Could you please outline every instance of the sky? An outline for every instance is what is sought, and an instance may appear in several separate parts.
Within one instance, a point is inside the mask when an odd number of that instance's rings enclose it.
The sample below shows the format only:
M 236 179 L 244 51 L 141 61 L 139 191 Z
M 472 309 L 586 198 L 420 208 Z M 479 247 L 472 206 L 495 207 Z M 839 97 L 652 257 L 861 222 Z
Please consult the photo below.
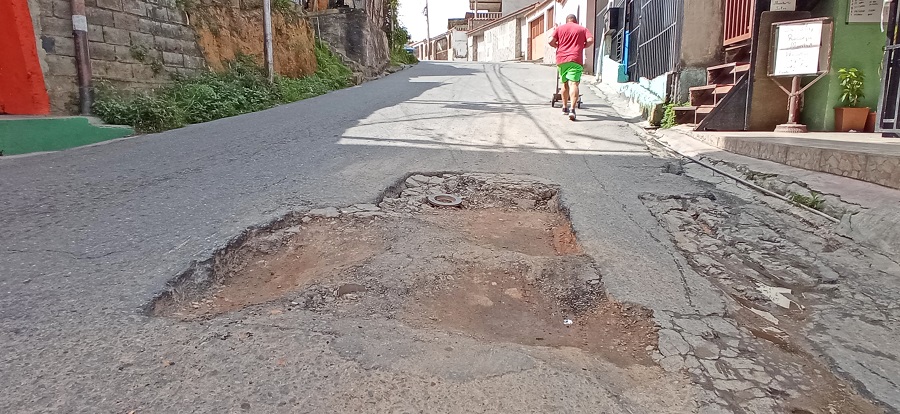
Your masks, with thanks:
M 462 18 L 468 10 L 468 0 L 429 0 L 431 31 L 431 36 L 446 32 L 447 28 L 447 19 L 452 18 Z M 424 40 L 427 36 L 425 16 L 423 14 L 423 10 L 425 6 L 425 0 L 400 0 L 399 21 L 408 29 L 413 41 Z

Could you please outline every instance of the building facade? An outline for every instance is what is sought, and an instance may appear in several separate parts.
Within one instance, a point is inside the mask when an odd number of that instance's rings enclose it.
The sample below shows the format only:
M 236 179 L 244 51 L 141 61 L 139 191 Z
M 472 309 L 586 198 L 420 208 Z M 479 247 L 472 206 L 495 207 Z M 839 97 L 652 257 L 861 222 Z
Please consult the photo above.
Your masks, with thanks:
M 787 121 L 788 96 L 781 88 L 790 86 L 790 79 L 780 79 L 781 87 L 770 76 L 770 59 L 774 46 L 773 29 L 775 25 L 811 19 L 827 19 L 833 29 L 833 35 L 823 40 L 822 50 L 830 50 L 830 59 L 825 67 L 820 68 L 821 79 L 807 89 L 803 97 L 801 121 L 814 131 L 830 131 L 835 129 L 834 107 L 842 105 L 838 71 L 842 68 L 856 68 L 865 75 L 863 106 L 871 108 L 869 130 L 877 129 L 896 133 L 900 92 L 890 95 L 900 84 L 900 62 L 897 31 L 897 0 L 877 1 L 851 0 L 803 0 L 774 2 L 770 0 L 611 0 L 602 8 L 598 8 L 597 21 L 603 36 L 598 55 L 598 73 L 604 82 L 611 84 L 643 106 L 658 106 L 665 102 L 688 103 L 675 109 L 679 122 L 693 124 L 700 130 L 771 130 Z M 803 78 L 803 85 L 810 83 L 815 76 Z

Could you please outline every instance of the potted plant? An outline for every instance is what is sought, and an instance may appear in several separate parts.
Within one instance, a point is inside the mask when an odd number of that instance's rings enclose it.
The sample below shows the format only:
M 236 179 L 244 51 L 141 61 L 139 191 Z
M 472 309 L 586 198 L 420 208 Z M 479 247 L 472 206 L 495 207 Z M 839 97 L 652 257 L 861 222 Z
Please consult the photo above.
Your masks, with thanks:
M 864 85 L 864 76 L 862 72 L 856 68 L 841 68 L 838 72 L 840 85 L 842 93 L 841 98 L 841 102 L 846 103 L 847 106 L 835 108 L 835 130 L 840 132 L 861 131 L 865 129 L 870 110 L 868 107 L 859 107 L 859 103 L 860 99 L 865 97 L 863 89 Z

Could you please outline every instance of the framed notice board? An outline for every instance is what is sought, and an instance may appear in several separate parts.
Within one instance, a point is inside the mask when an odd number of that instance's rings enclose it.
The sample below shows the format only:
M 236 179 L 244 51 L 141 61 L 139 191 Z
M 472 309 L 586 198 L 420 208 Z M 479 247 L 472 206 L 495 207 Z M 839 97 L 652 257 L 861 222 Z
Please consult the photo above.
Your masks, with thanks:
M 785 77 L 818 75 L 828 72 L 831 60 L 833 33 L 833 21 L 829 18 L 810 19 L 784 22 L 773 24 L 771 38 L 773 43 L 770 52 L 768 75 L 774 77 Z

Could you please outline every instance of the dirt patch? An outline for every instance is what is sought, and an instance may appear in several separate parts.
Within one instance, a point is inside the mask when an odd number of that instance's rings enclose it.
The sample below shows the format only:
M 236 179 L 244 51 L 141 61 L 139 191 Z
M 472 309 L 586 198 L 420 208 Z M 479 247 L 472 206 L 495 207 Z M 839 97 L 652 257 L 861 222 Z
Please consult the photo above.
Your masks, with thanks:
M 333 275 L 348 267 L 361 263 L 384 249 L 384 241 L 379 228 L 360 226 L 352 221 L 315 220 L 303 225 L 294 227 L 262 237 L 251 240 L 239 248 L 245 252 L 239 263 L 232 264 L 230 270 L 219 276 L 220 280 L 203 294 L 190 300 L 166 300 L 157 302 L 153 311 L 155 315 L 179 317 L 187 319 L 212 316 L 275 300 L 302 289 L 306 286 Z M 338 296 L 351 293 L 352 287 L 347 287 Z
M 507 210 L 499 208 L 490 208 L 475 210 L 445 210 L 440 214 L 424 218 L 452 231 L 462 231 L 469 240 L 486 247 L 518 252 L 533 256 L 550 256 L 579 254 L 581 251 L 568 220 L 558 213 L 535 211 Z
M 517 343 L 530 346 L 571 347 L 602 355 L 606 359 L 619 365 L 638 363 L 649 365 L 653 364 L 648 352 L 656 343 L 656 331 L 647 311 L 615 302 L 604 297 L 598 285 L 587 285 L 570 297 L 553 297 L 552 279 L 567 277 L 545 268 L 543 275 L 546 279 L 529 281 L 527 276 L 513 268 L 486 268 L 473 266 L 461 269 L 452 282 L 432 291 L 419 294 L 409 310 L 406 320 L 415 325 L 441 328 L 464 333 L 489 341 Z M 585 301 L 580 307 L 565 301 L 577 297 Z
M 556 203 L 557 187 L 518 176 L 476 175 L 414 176 L 404 184 L 397 195 L 380 203 L 317 209 L 278 224 L 217 255 L 211 277 L 215 282 L 197 294 L 169 294 L 156 301 L 153 314 L 185 319 L 210 318 L 229 312 L 247 311 L 277 314 L 297 309 L 364 316 L 384 315 L 420 328 L 449 330 L 492 342 L 515 343 L 530 346 L 578 348 L 602 356 L 619 365 L 652 364 L 650 354 L 658 339 L 649 311 L 615 302 L 605 297 L 597 265 L 582 252 L 570 223 Z M 424 202 L 428 194 L 453 193 L 463 196 L 463 208 L 435 208 Z M 172 292 L 190 292 L 176 286 Z
M 227 4 L 199 4 L 192 6 L 189 13 L 191 26 L 196 30 L 199 45 L 211 69 L 221 71 L 225 69 L 225 63 L 241 55 L 253 56 L 257 63 L 263 63 L 263 42 L 257 40 L 262 38 L 262 11 L 261 4 L 247 5 L 242 8 L 234 8 L 229 1 Z M 307 20 L 277 12 L 272 14 L 274 54 L 275 59 L 274 63 L 275 69 L 281 75 L 291 77 L 300 77 L 314 73 L 317 67 L 314 51 L 314 36 Z

